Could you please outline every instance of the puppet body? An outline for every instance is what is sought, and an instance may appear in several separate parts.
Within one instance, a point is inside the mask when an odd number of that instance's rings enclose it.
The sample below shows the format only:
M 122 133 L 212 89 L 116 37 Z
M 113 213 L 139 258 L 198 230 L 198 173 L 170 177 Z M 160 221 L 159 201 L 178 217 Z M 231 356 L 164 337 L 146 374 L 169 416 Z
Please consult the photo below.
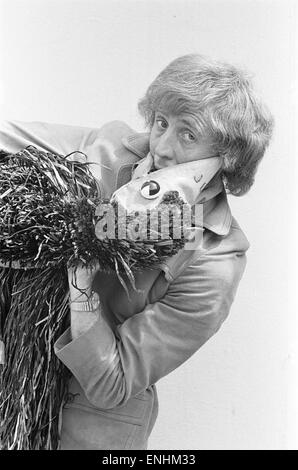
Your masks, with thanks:
M 116 271 L 123 287 L 129 282 L 134 285 L 134 271 L 157 267 L 164 259 L 177 253 L 185 244 L 187 237 L 182 229 L 178 237 L 174 222 L 183 225 L 183 207 L 191 207 L 175 189 L 175 181 L 162 190 L 162 184 L 158 182 L 158 171 L 151 173 L 149 177 L 138 178 L 117 190 L 111 201 L 101 200 L 96 181 L 86 163 L 71 161 L 66 157 L 40 151 L 31 146 L 12 156 L 2 152 L 0 156 L 0 282 L 1 349 L 0 384 L 0 449 L 58 449 L 62 409 L 67 396 L 67 386 L 70 373 L 54 355 L 53 344 L 66 328 L 69 320 L 69 302 L 67 268 L 82 264 L 90 267 L 95 259 L 102 271 Z M 141 199 L 142 204 L 137 211 L 133 201 Z M 158 198 L 150 198 L 153 186 L 153 194 L 158 187 Z M 154 229 L 150 219 L 153 209 L 155 218 Z M 111 221 L 113 214 L 112 235 L 107 223 Z

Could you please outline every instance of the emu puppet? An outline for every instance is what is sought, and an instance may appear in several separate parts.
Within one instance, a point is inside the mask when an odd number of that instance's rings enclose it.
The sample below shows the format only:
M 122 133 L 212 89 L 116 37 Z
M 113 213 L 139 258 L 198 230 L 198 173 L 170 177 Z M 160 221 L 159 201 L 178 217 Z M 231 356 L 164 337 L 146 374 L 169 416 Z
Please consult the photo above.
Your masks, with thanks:
M 69 321 L 69 296 L 67 268 L 79 265 L 91 266 L 95 259 L 101 270 L 116 272 L 124 288 L 129 281 L 134 287 L 134 271 L 146 268 L 154 268 L 184 247 L 187 237 L 185 230 L 177 230 L 177 219 L 180 228 L 193 225 L 191 220 L 186 223 L 185 207 L 190 208 L 189 197 L 183 190 L 176 191 L 177 184 L 172 168 L 154 171 L 145 176 L 134 179 L 116 191 L 109 202 L 101 198 L 96 180 L 89 168 L 89 164 L 76 161 L 72 158 L 44 152 L 30 146 L 13 155 L 2 152 L 0 158 L 0 316 L 1 323 L 0 355 L 0 449 L 57 449 L 59 444 L 59 426 L 62 409 L 66 398 L 69 372 L 54 354 L 53 344 L 65 330 Z M 196 187 L 197 194 L 204 184 L 203 180 Z M 183 176 L 183 164 L 178 174 Z M 152 223 L 152 209 L 156 222 Z

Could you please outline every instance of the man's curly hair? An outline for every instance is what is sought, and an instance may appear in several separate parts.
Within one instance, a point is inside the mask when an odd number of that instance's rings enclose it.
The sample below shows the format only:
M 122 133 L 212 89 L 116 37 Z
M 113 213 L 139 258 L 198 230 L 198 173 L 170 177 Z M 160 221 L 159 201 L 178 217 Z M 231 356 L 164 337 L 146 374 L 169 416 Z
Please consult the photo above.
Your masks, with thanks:
M 202 133 L 206 133 L 213 139 L 215 154 L 223 157 L 223 164 L 222 177 L 228 193 L 238 196 L 245 194 L 253 184 L 258 165 L 263 156 L 271 138 L 273 129 L 273 117 L 267 108 L 258 98 L 253 90 L 250 76 L 244 71 L 229 64 L 215 61 L 198 54 L 189 54 L 173 60 L 157 77 L 149 87 L 145 95 L 139 102 L 138 106 L 140 114 L 144 117 L 147 127 L 152 128 L 156 111 L 167 112 L 176 114 L 183 113 L 190 113 L 195 115 L 200 125 Z

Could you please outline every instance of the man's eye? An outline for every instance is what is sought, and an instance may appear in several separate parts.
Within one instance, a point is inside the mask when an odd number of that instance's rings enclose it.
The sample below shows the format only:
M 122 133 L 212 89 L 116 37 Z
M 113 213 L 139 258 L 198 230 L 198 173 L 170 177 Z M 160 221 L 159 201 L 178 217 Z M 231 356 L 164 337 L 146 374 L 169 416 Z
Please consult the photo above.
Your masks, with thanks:
M 157 120 L 156 118 L 156 123 L 158 127 L 159 128 L 163 130 L 167 128 L 167 123 L 164 119 L 158 118 Z
M 185 132 L 181 135 L 183 135 L 183 139 L 187 142 L 194 142 L 196 139 L 194 135 L 192 133 L 188 132 Z

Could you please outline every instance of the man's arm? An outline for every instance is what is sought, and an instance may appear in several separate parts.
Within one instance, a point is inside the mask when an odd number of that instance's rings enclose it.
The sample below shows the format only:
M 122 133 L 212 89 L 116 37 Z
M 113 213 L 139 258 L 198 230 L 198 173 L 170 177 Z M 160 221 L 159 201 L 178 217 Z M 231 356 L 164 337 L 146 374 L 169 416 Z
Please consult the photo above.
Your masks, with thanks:
M 3 121 L 0 124 L 0 149 L 10 153 L 15 153 L 29 145 L 33 145 L 39 149 L 62 155 L 66 155 L 74 151 L 83 151 L 90 135 L 94 130 L 87 127 L 82 127 L 59 124 L 39 122 Z
M 193 354 L 218 330 L 228 314 L 245 267 L 246 261 L 245 252 L 229 252 L 224 255 L 202 256 L 197 263 L 187 268 L 170 286 L 163 300 L 147 305 L 144 310 L 126 320 L 118 329 L 117 338 L 102 316 L 86 331 L 73 340 L 68 329 L 55 343 L 55 351 L 60 360 L 70 369 L 81 385 L 88 399 L 94 406 L 107 409 L 124 404 L 130 397 L 139 393 L 182 364 Z

